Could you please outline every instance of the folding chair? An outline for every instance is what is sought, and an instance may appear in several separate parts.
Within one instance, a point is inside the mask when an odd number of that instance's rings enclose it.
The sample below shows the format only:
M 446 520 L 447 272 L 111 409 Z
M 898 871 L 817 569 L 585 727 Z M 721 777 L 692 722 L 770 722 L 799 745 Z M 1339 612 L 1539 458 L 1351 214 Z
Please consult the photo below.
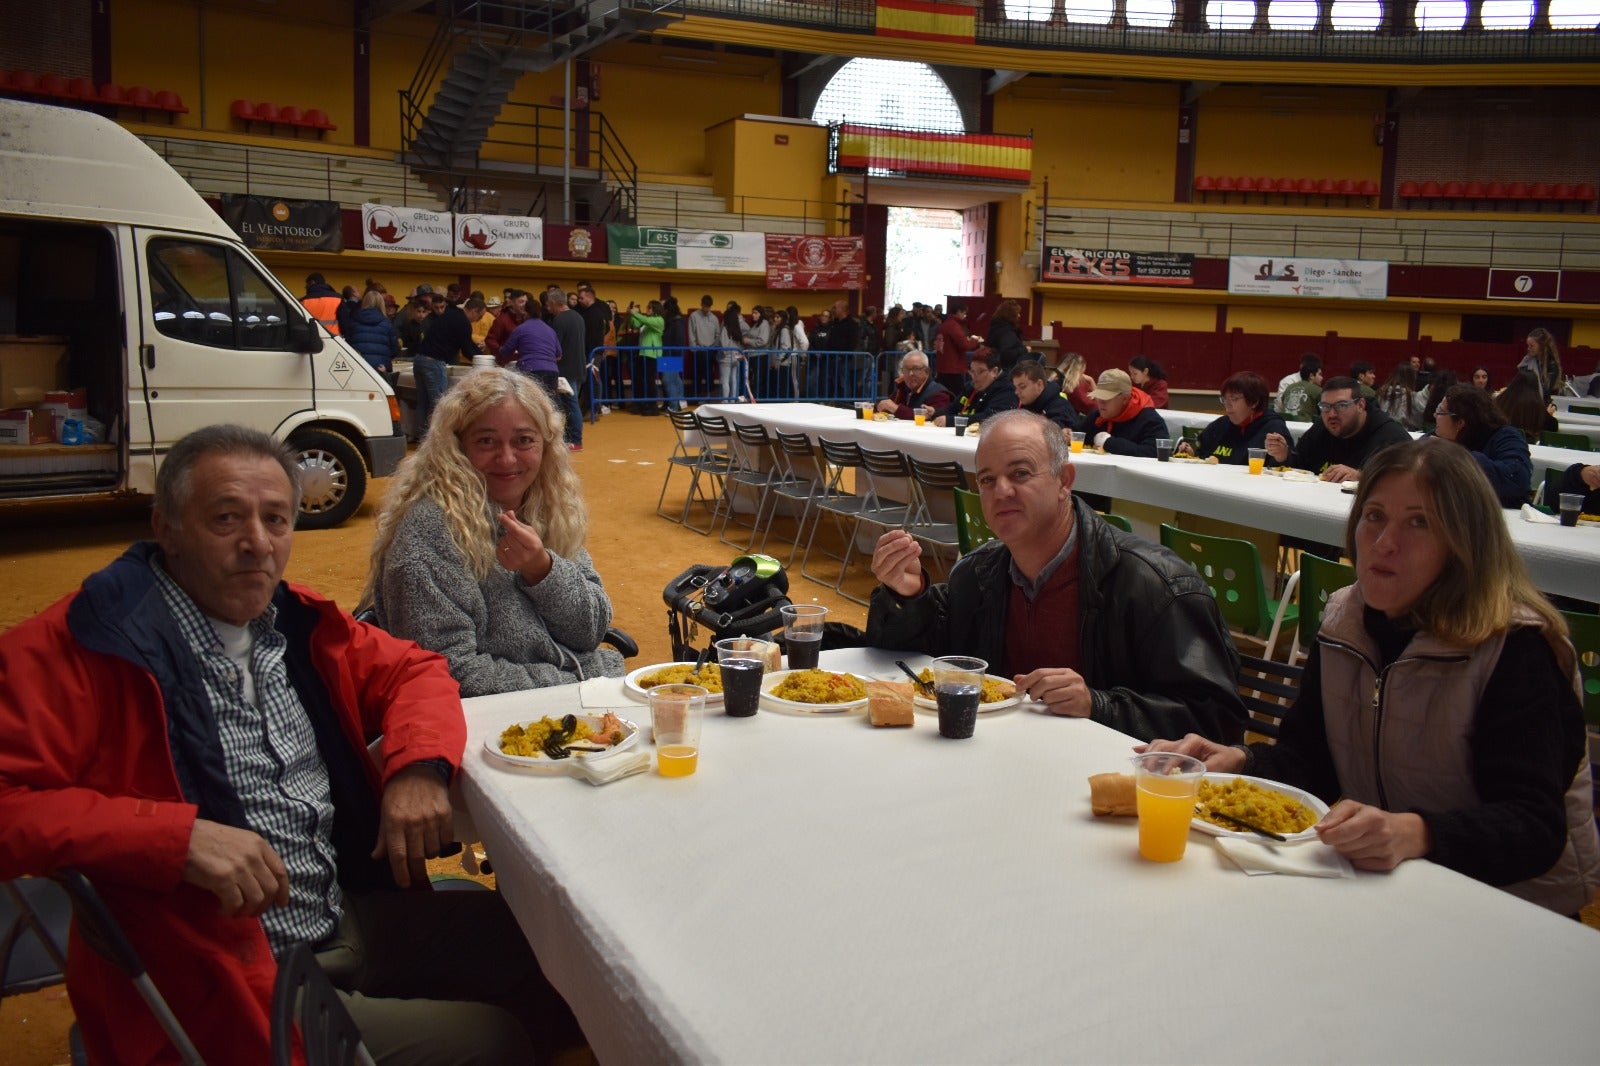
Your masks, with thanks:
M 753 550 L 761 529 L 761 521 L 771 497 L 772 486 L 783 474 L 776 455 L 775 443 L 763 426 L 733 423 L 735 462 L 723 479 L 723 508 L 721 542 L 740 547 L 727 537 L 741 489 L 748 489 L 753 498 L 754 508 L 749 527 L 750 541 L 742 547 L 744 551 Z
M 961 488 L 952 490 L 956 506 L 960 555 L 966 555 L 995 536 L 982 515 L 980 494 Z
M 860 473 L 863 468 L 862 449 L 853 442 L 834 442 L 820 437 L 818 442 L 823 454 L 824 481 L 814 499 L 813 506 L 815 513 L 802 557 L 801 574 L 809 579 L 837 588 L 846 565 L 849 548 L 848 543 L 842 555 L 835 555 L 824 548 L 818 549 L 824 556 L 841 561 L 840 572 L 831 583 L 808 569 L 809 559 L 825 516 L 831 516 L 836 530 L 844 537 L 853 536 L 854 520 L 862 509 L 873 504 L 870 480 Z M 854 489 L 846 488 L 844 482 L 847 473 L 857 474 L 857 483 Z M 864 482 L 867 492 L 858 491 Z
M 1535 495 L 1533 502 L 1535 506 L 1550 514 L 1556 514 L 1558 509 L 1560 489 L 1565 477 L 1565 469 L 1547 469 Z
M 1299 599 L 1299 623 L 1294 643 L 1288 661 L 1306 657 L 1319 629 L 1329 596 L 1334 592 L 1354 582 L 1355 572 L 1353 566 L 1323 558 L 1310 552 L 1301 552 L 1298 589 Z
M 904 454 L 896 450 L 873 450 L 864 448 L 860 450 L 862 461 L 859 472 L 868 485 L 863 504 L 856 509 L 854 522 L 844 550 L 835 590 L 847 599 L 865 606 L 870 601 L 845 591 L 842 585 L 856 552 L 863 525 L 883 530 L 907 528 L 916 509 L 917 491 L 909 462 Z M 900 493 L 906 497 L 906 502 L 899 502 L 882 494 L 885 483 L 900 483 Z M 864 553 L 870 562 L 871 547 Z
M 1592 444 L 1589 438 L 1582 433 L 1547 430 L 1540 435 L 1539 442 L 1542 446 L 1563 448 L 1582 451 L 1592 450 Z
M 1303 673 L 1301 666 L 1241 654 L 1238 684 L 1241 699 L 1250 715 L 1247 731 L 1275 740 L 1279 737 L 1282 719 L 1297 698 Z
M 1569 625 L 1570 638 L 1578 655 L 1578 666 L 1583 695 L 1583 707 L 1586 720 L 1591 728 L 1600 727 L 1600 615 L 1571 612 L 1561 612 Z
M 694 414 L 687 411 L 668 412 L 677 440 L 669 457 L 656 511 L 658 515 L 683 525 L 697 496 L 708 510 L 712 508 L 713 502 L 699 485 L 702 476 L 716 476 L 722 468 L 726 457 L 709 448 L 699 436 L 699 426 Z M 683 506 L 676 516 L 663 510 L 664 501 L 673 473 L 679 469 L 687 470 L 691 479 Z
M 1252 541 L 1196 534 L 1164 522 L 1161 526 L 1161 543 L 1195 568 L 1213 591 L 1226 623 L 1233 629 L 1257 638 L 1265 636 L 1264 657 L 1270 659 L 1283 624 L 1295 624 L 1299 610 L 1291 601 L 1298 574 L 1292 578 L 1281 600 L 1273 600 L 1266 594 L 1258 550 Z
M 93 950 L 127 975 L 176 1050 L 180 1061 L 186 1066 L 200 1066 L 203 1060 L 172 1011 L 153 983 L 141 959 L 90 881 L 81 873 L 71 869 L 57 871 L 51 878 L 63 887 L 71 899 L 73 919 L 84 942 Z
M 726 419 L 718 416 L 703 416 L 695 412 L 692 416 L 702 442 L 698 472 L 700 477 L 709 477 L 716 490 L 714 497 L 702 493 L 702 501 L 710 500 L 707 525 L 703 530 L 688 521 L 687 500 L 682 526 L 708 536 L 714 528 L 727 498 L 726 478 L 737 469 L 737 459 L 732 450 L 733 433 Z
M 295 1018 L 297 1013 L 307 1066 L 348 1066 L 359 1063 L 365 1066 L 375 1066 L 374 1060 L 362 1042 L 360 1033 L 330 982 L 317 963 L 311 946 L 301 943 L 293 946 L 279 962 L 270 1016 L 271 1045 L 274 1066 L 291 1066 Z
M 1100 515 L 1101 519 L 1110 525 L 1124 532 L 1131 534 L 1134 532 L 1130 522 L 1125 516 L 1111 512 L 1101 512 Z
M 777 431 L 775 457 L 782 462 L 782 475 L 772 486 L 773 505 L 769 510 L 766 526 L 763 530 L 760 551 L 764 552 L 777 518 L 779 506 L 785 501 L 799 505 L 800 513 L 797 519 L 790 553 L 786 566 L 792 567 L 811 515 L 815 497 L 823 482 L 823 471 L 811 441 L 805 434 Z
M 938 462 L 924 461 L 914 457 L 908 457 L 917 495 L 916 506 L 906 529 L 928 548 L 932 557 L 937 559 L 944 573 L 948 575 L 949 567 L 943 558 L 947 554 L 956 559 L 961 553 L 960 523 L 955 514 L 950 490 L 967 488 L 966 471 L 958 461 Z
M 0 883 L 0 965 L 0 998 L 32 992 L 65 981 L 66 945 L 71 915 L 70 900 L 60 885 L 46 878 L 29 877 Z

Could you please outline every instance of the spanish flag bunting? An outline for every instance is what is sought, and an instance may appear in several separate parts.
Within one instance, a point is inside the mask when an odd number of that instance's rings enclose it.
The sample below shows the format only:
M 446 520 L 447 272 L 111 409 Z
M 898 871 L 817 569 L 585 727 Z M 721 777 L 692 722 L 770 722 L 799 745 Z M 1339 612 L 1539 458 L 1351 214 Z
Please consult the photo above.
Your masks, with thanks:
M 933 2 L 925 0 L 878 0 L 876 7 L 876 35 L 915 40 L 972 44 L 975 38 L 975 8 L 961 4 Z

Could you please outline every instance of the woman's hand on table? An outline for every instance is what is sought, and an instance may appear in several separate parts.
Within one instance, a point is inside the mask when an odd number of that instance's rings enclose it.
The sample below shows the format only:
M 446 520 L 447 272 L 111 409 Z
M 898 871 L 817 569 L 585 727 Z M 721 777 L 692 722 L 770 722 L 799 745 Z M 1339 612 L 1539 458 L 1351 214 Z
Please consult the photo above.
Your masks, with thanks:
M 1264 446 L 1267 452 L 1279 463 L 1287 462 L 1290 452 L 1289 443 L 1281 433 L 1270 433 L 1265 436 Z
M 881 536 L 874 550 L 871 567 L 872 573 L 883 585 L 902 597 L 915 597 L 923 591 L 925 578 L 920 562 L 922 547 L 910 534 L 902 530 L 891 530 Z
M 1014 678 L 1019 693 L 1024 693 L 1036 701 L 1045 703 L 1051 715 L 1073 717 L 1088 717 L 1092 710 L 1092 696 L 1081 674 L 1069 668 L 1042 668 Z
M 1360 474 L 1359 470 L 1342 464 L 1335 464 L 1326 468 L 1320 475 L 1320 480 L 1331 483 L 1341 483 L 1345 481 L 1359 479 Z
M 520 521 L 512 511 L 506 509 L 497 517 L 502 530 L 496 550 L 498 560 L 508 569 L 518 573 L 526 584 L 537 585 L 551 570 L 553 561 L 537 532 L 530 526 Z
M 1424 857 L 1431 848 L 1431 836 L 1423 819 L 1414 813 L 1394 813 L 1346 799 L 1338 802 L 1314 828 L 1323 843 L 1333 847 L 1359 870 L 1390 871 L 1406 859 Z
M 1194 457 L 1195 453 L 1193 448 L 1188 440 L 1181 440 L 1174 446 L 1173 455 L 1176 457 Z
M 1200 759 L 1209 771 L 1224 773 L 1242 773 L 1248 760 L 1246 752 L 1239 747 L 1224 745 L 1197 734 L 1191 733 L 1178 740 L 1154 740 L 1134 747 L 1135 753 L 1154 752 L 1172 752 Z

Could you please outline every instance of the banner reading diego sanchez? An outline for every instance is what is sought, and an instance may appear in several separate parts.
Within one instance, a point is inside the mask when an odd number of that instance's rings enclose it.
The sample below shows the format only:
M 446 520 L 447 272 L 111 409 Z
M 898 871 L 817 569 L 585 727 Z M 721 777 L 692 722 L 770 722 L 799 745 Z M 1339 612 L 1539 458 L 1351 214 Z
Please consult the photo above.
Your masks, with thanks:
M 865 272 L 864 239 L 858 236 L 833 237 L 769 233 L 765 235 L 767 289 L 826 290 L 858 290 L 862 288 Z

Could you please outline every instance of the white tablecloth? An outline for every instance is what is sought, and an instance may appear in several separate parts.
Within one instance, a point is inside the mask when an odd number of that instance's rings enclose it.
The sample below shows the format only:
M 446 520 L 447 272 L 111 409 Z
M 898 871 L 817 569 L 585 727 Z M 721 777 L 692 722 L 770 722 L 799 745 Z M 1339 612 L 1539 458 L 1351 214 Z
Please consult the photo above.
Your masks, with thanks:
M 1140 504 L 1192 514 L 1328 544 L 1342 544 L 1352 497 L 1329 482 L 1300 483 L 1266 475 L 1251 477 L 1242 466 L 1158 462 L 1152 459 L 1084 453 L 1074 456 L 1078 489 Z M 804 402 L 750 405 L 708 405 L 701 410 L 774 429 L 858 443 L 868 448 L 893 448 L 929 461 L 955 460 L 972 470 L 978 438 L 957 437 L 952 428 L 918 427 L 908 421 L 871 422 L 850 418 L 847 411 Z M 1600 526 L 1570 528 L 1526 522 L 1518 511 L 1503 512 L 1513 539 L 1536 585 L 1545 591 L 1585 600 L 1600 598 Z
M 1183 862 L 1163 866 L 1138 859 L 1134 821 L 1090 817 L 1086 777 L 1126 768 L 1131 739 L 1089 721 L 1046 718 L 1023 710 L 982 718 L 971 741 L 939 739 L 934 716 L 919 713 L 913 729 L 874 730 L 861 718 L 707 717 L 698 774 L 678 780 L 643 774 L 605 787 L 502 770 L 481 748 L 509 722 L 578 708 L 577 686 L 466 700 L 470 735 L 461 786 L 508 899 L 554 985 L 567 997 L 604 1064 L 672 1062 L 1594 1062 L 1594 992 L 1600 985 L 1600 933 L 1423 861 L 1352 880 L 1244 876 L 1197 833 Z M 826 653 L 826 665 L 891 677 L 892 655 L 862 651 Z M 643 724 L 649 713 L 620 694 L 614 702 Z

